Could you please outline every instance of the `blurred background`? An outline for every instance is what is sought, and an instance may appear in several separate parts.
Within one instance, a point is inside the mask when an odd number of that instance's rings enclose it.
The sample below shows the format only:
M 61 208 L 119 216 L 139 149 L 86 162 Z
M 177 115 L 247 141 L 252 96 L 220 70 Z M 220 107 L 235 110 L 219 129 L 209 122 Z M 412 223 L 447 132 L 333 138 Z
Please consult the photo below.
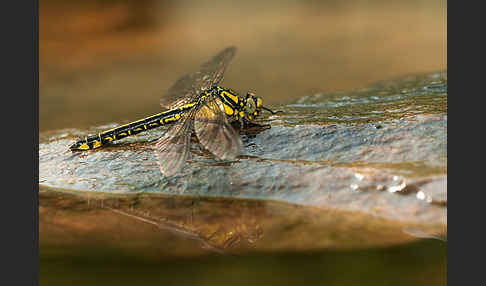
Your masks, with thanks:
M 447 70 L 447 25 L 445 1 L 435 0 L 375 0 L 323 1 L 271 0 L 267 1 L 115 0 L 43 0 L 40 4 L 39 15 L 40 39 L 39 48 L 40 92 L 39 123 L 41 131 L 63 128 L 86 128 L 100 124 L 128 122 L 160 112 L 159 99 L 170 86 L 182 75 L 196 71 L 201 63 L 205 62 L 226 46 L 237 45 L 238 51 L 226 73 L 223 85 L 241 92 L 254 91 L 271 106 L 293 102 L 298 98 L 318 92 L 330 92 L 358 88 L 377 81 L 406 75 Z

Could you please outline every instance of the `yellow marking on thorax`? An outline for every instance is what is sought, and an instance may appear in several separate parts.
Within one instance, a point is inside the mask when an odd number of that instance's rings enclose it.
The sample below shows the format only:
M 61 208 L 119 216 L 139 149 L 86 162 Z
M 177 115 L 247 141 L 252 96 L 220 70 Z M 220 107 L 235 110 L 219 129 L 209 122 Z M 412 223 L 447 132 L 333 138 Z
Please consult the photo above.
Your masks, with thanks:
M 230 93 L 226 91 L 224 91 L 221 93 L 224 97 L 225 96 L 231 99 L 237 104 L 239 103 L 239 97 Z
M 226 114 L 230 116 L 234 114 L 234 109 L 228 105 L 223 103 L 224 111 Z

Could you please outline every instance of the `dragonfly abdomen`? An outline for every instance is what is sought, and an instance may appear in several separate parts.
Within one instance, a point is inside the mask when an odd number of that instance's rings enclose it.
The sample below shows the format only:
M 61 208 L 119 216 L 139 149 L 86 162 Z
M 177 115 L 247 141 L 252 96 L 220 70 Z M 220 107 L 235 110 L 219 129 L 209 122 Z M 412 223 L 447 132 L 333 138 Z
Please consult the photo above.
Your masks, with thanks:
M 95 135 L 88 136 L 76 142 L 70 146 L 70 150 L 75 151 L 81 151 L 94 149 L 117 140 L 143 132 L 152 129 L 177 122 L 189 110 L 196 104 L 188 104 L 179 108 L 153 115 L 149 117 L 126 124 L 109 130 L 107 130 Z

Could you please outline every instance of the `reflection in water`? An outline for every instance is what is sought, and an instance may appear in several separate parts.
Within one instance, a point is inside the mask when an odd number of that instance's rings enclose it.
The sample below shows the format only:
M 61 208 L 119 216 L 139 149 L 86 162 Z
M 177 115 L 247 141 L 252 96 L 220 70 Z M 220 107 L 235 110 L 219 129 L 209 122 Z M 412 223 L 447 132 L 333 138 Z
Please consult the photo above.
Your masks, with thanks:
M 65 212 L 62 229 L 67 232 L 75 232 L 77 224 L 86 224 L 85 228 L 96 230 L 89 239 L 91 242 L 105 236 L 110 239 L 111 233 L 105 233 L 107 227 L 110 223 L 109 217 L 123 216 L 133 220 L 130 227 L 131 231 L 140 232 L 138 239 L 142 237 L 151 243 L 155 242 L 157 235 L 151 237 L 143 231 L 145 225 L 152 225 L 165 232 L 171 233 L 182 239 L 189 239 L 194 241 L 200 246 L 195 248 L 192 254 L 200 252 L 199 247 L 217 253 L 223 253 L 227 250 L 244 249 L 251 248 L 263 235 L 263 230 L 260 224 L 261 215 L 266 211 L 264 202 L 227 199 L 206 199 L 195 197 L 147 196 L 142 195 L 114 196 L 106 197 L 102 195 L 61 193 L 49 191 L 41 191 L 40 200 L 41 214 L 41 229 L 47 229 L 47 233 L 41 231 L 41 237 L 48 241 L 52 241 L 57 233 L 49 233 L 53 225 L 59 225 L 57 218 L 59 213 Z M 102 217 L 104 221 L 91 221 L 89 215 Z M 118 236 L 128 235 L 123 231 L 116 231 Z M 81 233 L 81 237 L 89 233 Z M 174 245 L 180 244 L 175 240 Z M 140 248 L 142 252 L 147 251 Z
M 435 232 L 431 232 L 423 229 L 419 227 L 413 228 L 404 228 L 404 232 L 415 237 L 425 239 L 437 239 L 446 242 L 447 240 L 447 232 L 439 232 L 441 233 Z
M 231 280 L 227 273 L 242 275 L 245 279 L 235 281 L 234 285 L 256 285 L 283 284 L 301 285 L 303 275 L 313 283 L 339 281 L 339 285 L 377 285 L 377 278 L 392 281 L 398 280 L 411 285 L 444 285 L 446 277 L 446 244 L 437 240 L 408 244 L 403 243 L 417 241 L 417 237 L 429 237 L 430 227 L 387 221 L 360 213 L 342 212 L 320 208 L 304 207 L 270 201 L 139 194 L 116 196 L 98 193 L 68 193 L 41 188 L 39 195 L 40 279 L 50 285 L 65 285 L 70 281 L 71 285 L 131 285 L 142 282 L 148 285 L 172 284 L 181 285 L 219 285 Z M 247 277 L 243 276 L 249 271 L 253 274 Z M 253 281 L 253 275 L 261 276 Z
M 224 249 L 251 248 L 253 244 L 263 236 L 263 230 L 259 224 L 257 214 L 261 212 L 265 205 L 263 202 L 245 203 L 236 203 L 230 199 L 217 204 L 211 203 L 200 198 L 190 198 L 190 207 L 185 201 L 178 202 L 184 206 L 172 205 L 176 199 L 175 198 L 169 202 L 165 200 L 158 202 L 162 205 L 157 206 L 157 210 L 146 210 L 139 204 L 136 208 L 132 205 L 124 207 L 118 198 L 113 200 L 102 199 L 102 207 L 117 213 L 140 220 L 141 222 L 153 224 L 164 230 L 170 231 L 195 240 L 201 243 L 202 247 L 220 253 L 224 253 Z M 184 212 L 176 214 L 173 212 L 164 212 L 164 216 L 160 216 L 160 209 L 167 208 L 168 204 L 172 210 L 183 207 Z M 151 201 L 151 207 L 155 207 L 152 203 Z
M 247 253 L 252 251 L 275 250 L 281 251 L 323 249 L 351 249 L 391 245 L 415 240 L 415 236 L 404 234 L 403 229 L 421 229 L 422 233 L 440 233 L 444 231 L 442 224 L 434 226 L 427 223 L 411 223 L 396 221 L 389 221 L 361 213 L 348 212 L 329 209 L 295 205 L 272 201 L 228 198 L 215 198 L 188 196 L 175 196 L 152 194 L 117 195 L 97 193 L 55 191 L 43 188 L 40 194 L 40 239 L 42 244 L 49 245 L 61 244 L 88 245 L 113 248 L 114 244 L 125 251 L 136 251 L 137 255 L 143 255 L 168 257 L 177 256 L 192 256 L 207 252 L 226 253 Z

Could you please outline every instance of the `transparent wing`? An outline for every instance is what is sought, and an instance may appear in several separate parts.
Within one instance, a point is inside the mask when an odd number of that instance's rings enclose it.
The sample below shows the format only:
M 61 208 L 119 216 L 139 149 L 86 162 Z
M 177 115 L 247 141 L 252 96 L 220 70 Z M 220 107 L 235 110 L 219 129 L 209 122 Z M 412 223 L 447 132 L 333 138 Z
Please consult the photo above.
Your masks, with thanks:
M 199 74 L 196 78 L 197 80 L 195 85 L 198 89 L 205 90 L 210 88 L 219 83 L 223 78 L 224 73 L 228 65 L 234 56 L 236 52 L 236 47 L 232 46 L 226 48 L 210 60 L 202 65 Z
M 162 174 L 169 177 L 174 175 L 182 168 L 190 153 L 190 139 L 193 126 L 192 127 L 193 121 L 191 117 L 196 110 L 194 109 L 184 116 L 186 117 L 175 123 L 174 125 L 170 126 L 166 133 L 156 142 L 156 155 L 159 163 L 159 167 Z
M 213 154 L 217 157 L 224 160 L 229 159 L 233 159 L 240 154 L 242 146 L 240 135 L 228 124 L 225 114 L 221 111 L 215 98 L 212 97 L 207 99 L 197 111 L 194 117 L 194 128 L 200 143 Z
M 206 90 L 218 84 L 223 79 L 223 75 L 226 69 L 226 68 L 236 52 L 236 47 L 230 46 L 220 52 L 209 61 L 201 65 L 200 70 L 195 73 L 186 75 L 177 80 L 175 84 L 168 90 L 167 94 L 160 99 L 161 106 L 167 108 L 176 108 L 188 103 L 194 102 L 202 91 Z
M 194 85 L 195 81 L 194 76 L 196 74 L 188 74 L 178 79 L 174 85 L 170 88 L 165 96 L 161 97 L 160 102 L 161 106 L 168 109 L 177 108 L 185 104 L 193 102 L 199 94 L 201 92 L 198 92 Z

